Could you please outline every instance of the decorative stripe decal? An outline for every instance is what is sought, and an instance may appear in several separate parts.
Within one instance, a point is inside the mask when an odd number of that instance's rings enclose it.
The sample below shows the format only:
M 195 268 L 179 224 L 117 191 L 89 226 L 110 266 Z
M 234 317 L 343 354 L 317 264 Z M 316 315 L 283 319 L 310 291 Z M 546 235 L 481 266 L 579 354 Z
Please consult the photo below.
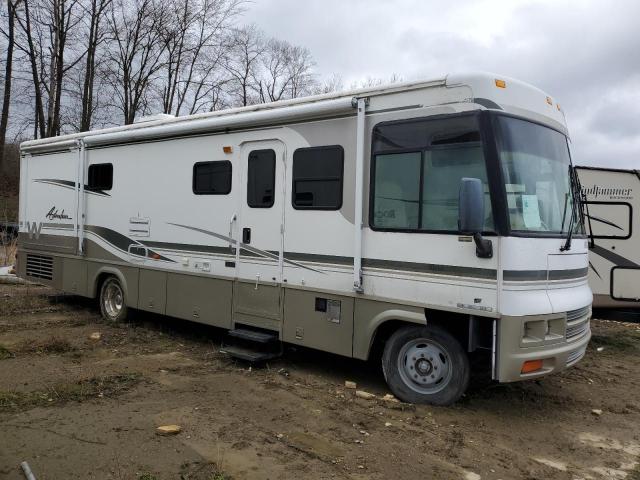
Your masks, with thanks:
M 227 246 L 223 247 L 206 245 L 186 244 L 152 241 L 142 241 L 141 243 L 148 247 L 160 249 L 182 251 L 196 253 L 210 253 L 224 255 L 231 255 L 235 257 L 235 248 Z
M 594 266 L 590 260 L 589 262 L 589 266 L 602 281 L 602 278 L 598 271 L 597 270 Z
M 58 179 L 35 179 L 33 182 L 53 185 L 74 190 L 77 190 L 77 183 L 73 181 Z M 105 196 L 109 198 L 110 194 L 109 194 L 101 190 L 91 189 L 88 185 L 84 185 L 84 191 L 88 193 L 93 194 L 100 196 Z
M 406 271 L 411 272 L 426 273 L 449 276 L 479 278 L 495 280 L 498 272 L 494 269 L 489 269 L 448 265 L 429 264 L 410 262 L 387 260 L 363 258 L 362 263 L 364 268 L 377 268 Z
M 129 238 L 116 231 L 101 226 L 85 225 L 85 230 L 94 234 L 113 246 L 118 249 L 130 255 L 129 248 L 132 245 L 137 245 L 146 249 L 146 258 L 150 258 L 156 260 L 161 260 L 173 263 L 175 263 L 175 261 L 146 248 L 146 246 L 135 240 Z
M 592 252 L 613 263 L 617 266 L 631 267 L 640 268 L 640 265 L 620 255 L 610 251 L 598 245 L 595 245 L 590 248 Z
M 587 213 L 586 217 L 597 222 L 599 222 L 613 227 L 618 229 L 619 230 L 624 231 L 624 229 L 611 221 L 597 217 L 593 215 L 588 215 Z
M 555 270 L 505 270 L 503 273 L 503 280 L 508 281 L 544 281 L 576 279 L 584 277 L 588 274 L 588 267 L 577 269 Z

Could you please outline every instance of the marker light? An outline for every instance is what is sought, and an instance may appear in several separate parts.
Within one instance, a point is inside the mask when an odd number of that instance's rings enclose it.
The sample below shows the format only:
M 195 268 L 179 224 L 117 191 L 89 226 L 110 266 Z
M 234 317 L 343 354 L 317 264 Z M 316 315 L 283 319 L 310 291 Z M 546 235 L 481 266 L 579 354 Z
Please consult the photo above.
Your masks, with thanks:
M 524 374 L 534 372 L 543 368 L 543 360 L 531 360 L 523 363 L 521 371 Z
M 506 82 L 503 80 L 499 79 L 495 79 L 495 83 L 496 87 L 501 88 L 506 88 Z
M 550 97 L 546 97 L 546 102 L 550 105 L 554 104 L 553 103 L 551 98 Z
M 223 146 L 223 152 L 227 154 L 228 154 L 232 153 L 232 147 L 230 146 Z

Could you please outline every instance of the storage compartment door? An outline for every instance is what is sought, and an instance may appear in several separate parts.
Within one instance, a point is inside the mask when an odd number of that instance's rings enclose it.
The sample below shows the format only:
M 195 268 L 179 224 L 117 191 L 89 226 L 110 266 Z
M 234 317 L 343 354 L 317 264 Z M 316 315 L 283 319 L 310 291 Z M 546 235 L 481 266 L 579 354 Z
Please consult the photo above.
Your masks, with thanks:
M 625 301 L 640 301 L 640 268 L 636 267 L 614 267 L 611 271 L 611 295 L 613 299 Z

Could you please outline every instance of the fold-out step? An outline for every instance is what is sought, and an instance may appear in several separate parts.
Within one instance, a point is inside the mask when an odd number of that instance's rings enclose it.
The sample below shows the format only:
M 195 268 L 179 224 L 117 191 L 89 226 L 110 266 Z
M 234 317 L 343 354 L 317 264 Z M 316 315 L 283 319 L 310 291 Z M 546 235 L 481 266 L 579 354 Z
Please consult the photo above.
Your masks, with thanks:
M 264 331 L 260 331 L 245 329 L 240 328 L 240 329 L 231 330 L 228 334 L 228 336 L 235 338 L 257 343 L 265 344 L 278 341 L 278 334 L 275 332 L 272 333 Z
M 281 351 L 263 351 L 235 345 L 226 345 L 222 347 L 221 352 L 229 355 L 232 357 L 242 360 L 254 363 L 267 361 L 281 356 Z

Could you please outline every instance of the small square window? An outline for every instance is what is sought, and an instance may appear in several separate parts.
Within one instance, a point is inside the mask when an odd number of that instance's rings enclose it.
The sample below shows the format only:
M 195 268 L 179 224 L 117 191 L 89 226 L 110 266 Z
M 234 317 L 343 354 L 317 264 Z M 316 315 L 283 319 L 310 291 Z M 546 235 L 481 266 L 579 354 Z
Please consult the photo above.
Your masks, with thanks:
M 220 161 L 199 162 L 194 165 L 193 170 L 193 175 L 192 188 L 194 194 L 203 195 L 225 195 L 231 192 L 232 170 L 232 165 L 229 160 Z
M 95 191 L 107 191 L 112 189 L 113 181 L 113 165 L 109 163 L 102 164 L 94 164 L 89 166 L 88 171 L 88 180 L 87 189 Z

